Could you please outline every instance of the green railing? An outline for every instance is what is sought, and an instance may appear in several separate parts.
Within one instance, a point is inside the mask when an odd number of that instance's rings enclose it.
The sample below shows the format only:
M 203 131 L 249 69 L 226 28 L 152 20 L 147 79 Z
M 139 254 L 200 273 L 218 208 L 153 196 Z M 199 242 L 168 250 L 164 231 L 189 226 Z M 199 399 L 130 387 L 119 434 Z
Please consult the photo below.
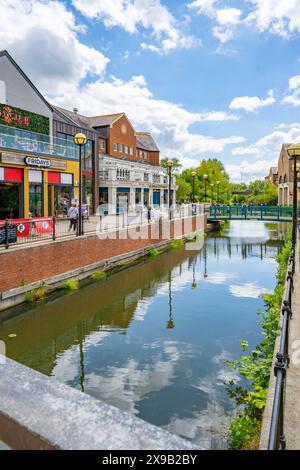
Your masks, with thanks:
M 249 219 L 272 220 L 287 221 L 292 220 L 293 212 L 293 206 L 255 206 L 229 205 L 227 206 L 212 206 L 206 209 L 209 219 L 217 220 L 226 219 Z M 300 209 L 298 209 L 298 219 L 300 219 Z

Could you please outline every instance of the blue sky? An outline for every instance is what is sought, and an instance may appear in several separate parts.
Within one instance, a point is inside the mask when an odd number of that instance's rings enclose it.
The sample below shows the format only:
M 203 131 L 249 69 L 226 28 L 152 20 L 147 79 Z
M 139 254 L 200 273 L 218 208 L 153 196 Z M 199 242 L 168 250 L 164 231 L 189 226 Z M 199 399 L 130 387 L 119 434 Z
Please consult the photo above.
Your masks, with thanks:
M 300 28 L 300 0 L 40 0 L 8 0 L 0 3 L 1 30 L 0 35 L 0 49 L 7 49 L 38 87 L 52 102 L 72 109 L 75 105 L 82 114 L 96 115 L 124 111 L 138 130 L 150 130 L 164 155 L 180 157 L 184 167 L 196 166 L 202 158 L 217 157 L 223 162 L 234 181 L 246 181 L 266 175 L 270 165 L 276 165 L 281 143 L 300 140 L 300 54 L 299 50 Z

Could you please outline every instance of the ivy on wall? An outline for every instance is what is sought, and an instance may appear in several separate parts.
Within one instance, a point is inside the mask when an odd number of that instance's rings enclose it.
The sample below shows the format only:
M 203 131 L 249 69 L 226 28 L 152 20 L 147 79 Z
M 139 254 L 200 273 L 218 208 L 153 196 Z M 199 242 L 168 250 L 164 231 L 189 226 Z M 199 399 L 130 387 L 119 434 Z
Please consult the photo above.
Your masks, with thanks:
M 4 125 L 18 128 L 49 135 L 49 118 L 41 115 L 24 110 L 5 104 L 0 104 L 0 124 Z

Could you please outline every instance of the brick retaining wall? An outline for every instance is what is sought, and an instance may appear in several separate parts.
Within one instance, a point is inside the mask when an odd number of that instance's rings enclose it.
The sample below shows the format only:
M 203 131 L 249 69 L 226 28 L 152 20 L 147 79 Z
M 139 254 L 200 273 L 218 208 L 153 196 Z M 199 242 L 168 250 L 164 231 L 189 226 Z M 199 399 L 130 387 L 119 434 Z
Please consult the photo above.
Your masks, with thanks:
M 0 293 L 60 274 L 123 254 L 148 247 L 165 239 L 167 230 L 160 223 L 156 223 L 142 227 L 142 237 L 137 238 L 136 230 L 131 228 L 117 232 L 110 232 L 110 236 L 115 238 L 99 238 L 95 235 L 87 235 L 83 237 L 68 239 L 59 239 L 54 242 L 44 242 L 34 246 L 14 247 L 0 252 Z M 178 238 L 194 231 L 204 229 L 204 215 L 171 221 L 170 239 Z

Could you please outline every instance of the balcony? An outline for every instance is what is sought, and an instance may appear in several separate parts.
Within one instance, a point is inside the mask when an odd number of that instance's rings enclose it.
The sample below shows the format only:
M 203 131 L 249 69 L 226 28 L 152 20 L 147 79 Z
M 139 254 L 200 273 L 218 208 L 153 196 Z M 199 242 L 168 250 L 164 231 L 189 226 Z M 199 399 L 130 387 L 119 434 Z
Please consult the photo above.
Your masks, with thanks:
M 54 137 L 51 140 L 50 136 L 33 132 L 23 130 L 7 126 L 0 125 L 0 149 L 5 150 L 11 150 L 49 156 L 56 156 L 62 158 L 78 160 L 79 156 L 79 151 L 77 146 L 71 141 L 66 141 L 65 139 Z

